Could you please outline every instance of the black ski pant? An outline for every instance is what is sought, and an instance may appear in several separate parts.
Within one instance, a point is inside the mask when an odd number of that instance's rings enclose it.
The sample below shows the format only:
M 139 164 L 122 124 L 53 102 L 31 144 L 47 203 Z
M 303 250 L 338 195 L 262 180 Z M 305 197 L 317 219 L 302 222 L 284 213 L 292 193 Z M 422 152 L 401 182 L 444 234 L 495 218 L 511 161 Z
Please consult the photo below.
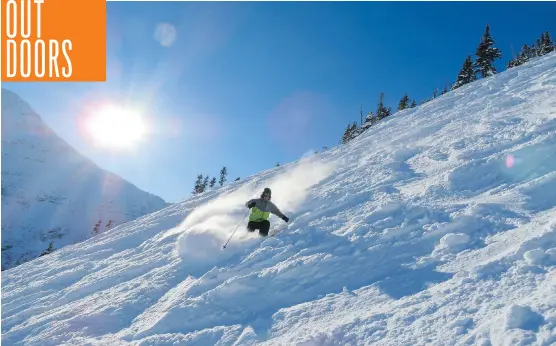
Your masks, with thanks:
M 254 232 L 255 230 L 259 230 L 259 235 L 264 236 L 268 236 L 269 231 L 270 227 L 270 222 L 267 220 L 263 220 L 261 221 L 249 221 L 247 226 L 247 230 L 250 232 Z

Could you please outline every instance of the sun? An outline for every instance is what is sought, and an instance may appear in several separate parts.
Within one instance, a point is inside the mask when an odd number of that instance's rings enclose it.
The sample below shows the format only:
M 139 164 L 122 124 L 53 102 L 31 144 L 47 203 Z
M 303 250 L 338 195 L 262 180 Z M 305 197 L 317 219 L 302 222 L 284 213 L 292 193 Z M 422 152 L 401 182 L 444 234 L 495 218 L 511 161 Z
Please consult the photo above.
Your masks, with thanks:
M 87 120 L 86 129 L 92 140 L 98 145 L 118 149 L 131 148 L 140 140 L 144 137 L 146 130 L 146 124 L 140 115 L 136 112 L 130 109 L 126 109 L 114 106 L 107 106 L 91 114 Z

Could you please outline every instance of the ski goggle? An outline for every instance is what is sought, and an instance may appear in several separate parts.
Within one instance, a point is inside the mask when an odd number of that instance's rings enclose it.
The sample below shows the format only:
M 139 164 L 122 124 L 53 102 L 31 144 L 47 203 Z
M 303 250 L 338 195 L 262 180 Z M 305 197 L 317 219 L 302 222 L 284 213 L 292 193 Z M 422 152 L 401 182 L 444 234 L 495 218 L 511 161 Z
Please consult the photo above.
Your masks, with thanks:
M 270 199 L 271 197 L 271 195 L 267 193 L 266 193 L 262 195 L 263 198 L 267 198 Z

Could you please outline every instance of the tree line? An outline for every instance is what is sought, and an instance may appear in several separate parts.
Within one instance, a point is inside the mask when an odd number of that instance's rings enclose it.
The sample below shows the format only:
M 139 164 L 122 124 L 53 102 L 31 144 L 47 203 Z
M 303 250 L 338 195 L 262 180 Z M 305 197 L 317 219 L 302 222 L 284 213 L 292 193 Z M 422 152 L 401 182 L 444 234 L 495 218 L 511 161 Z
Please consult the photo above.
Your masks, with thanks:
M 434 90 L 431 97 L 418 104 L 423 105 L 439 96 L 473 82 L 480 78 L 487 78 L 496 74 L 495 61 L 502 58 L 502 51 L 495 46 L 495 41 L 490 32 L 490 27 L 488 23 L 474 54 L 474 61 L 471 54 L 467 55 L 460 70 L 455 79 L 455 83 L 447 83 L 439 93 L 438 87 Z M 367 113 L 364 118 L 362 107 L 360 114 L 360 125 L 355 120 L 348 123 L 340 140 L 340 144 L 346 144 L 377 123 L 395 113 L 403 110 L 417 107 L 417 101 L 409 96 L 407 91 L 398 102 L 397 108 L 393 110 L 385 105 L 384 100 L 385 95 L 381 91 L 376 109 Z M 548 54 L 556 49 L 554 44 L 551 40 L 549 32 L 543 32 L 533 45 L 524 44 L 519 54 L 507 63 L 507 69 L 521 65 L 533 58 Z M 196 195 L 204 192 L 208 189 L 216 187 L 217 179 L 208 175 L 198 174 L 194 186 L 192 194 Z M 223 186 L 227 179 L 227 167 L 223 166 L 220 172 L 219 187 Z M 276 167 L 281 166 L 277 162 Z M 235 181 L 240 180 L 239 176 Z
M 554 44 L 551 40 L 549 32 L 541 33 L 541 37 L 536 40 L 537 41 L 530 46 L 526 44 L 523 45 L 520 52 L 518 56 L 508 62 L 507 69 L 510 69 L 514 67 L 519 66 L 527 62 L 531 59 L 537 57 L 550 53 L 556 50 L 556 46 Z
M 487 24 L 483 35 L 476 49 L 474 62 L 471 55 L 467 56 L 453 84 L 444 86 L 441 95 L 446 93 L 450 90 L 454 90 L 464 85 L 475 81 L 479 78 L 486 78 L 497 73 L 494 62 L 502 57 L 502 52 L 499 48 L 495 47 L 495 42 L 490 33 L 490 26 Z M 377 108 L 375 112 L 369 112 L 363 122 L 363 111 L 361 110 L 361 122 L 360 126 L 354 121 L 348 124 L 341 138 L 340 143 L 345 144 L 358 136 L 366 130 L 392 114 L 392 110 L 384 105 L 384 93 L 380 93 Z M 508 62 L 507 69 L 522 65 L 533 58 L 545 55 L 556 50 L 556 47 L 551 39 L 548 31 L 541 34 L 534 44 L 530 46 L 524 44 L 518 56 L 516 56 Z M 398 103 L 397 111 L 417 107 L 416 101 L 410 99 L 406 92 Z M 424 104 L 437 97 L 438 93 L 438 89 L 436 89 L 431 98 L 422 102 Z
M 209 188 L 214 188 L 217 182 L 216 177 L 212 177 L 211 180 L 209 175 L 198 174 L 196 179 L 192 193 L 194 195 L 199 194 L 205 192 Z M 227 180 L 228 170 L 226 166 L 223 166 L 220 171 L 218 183 L 221 188 Z M 241 177 L 237 177 L 234 181 L 239 181 Z

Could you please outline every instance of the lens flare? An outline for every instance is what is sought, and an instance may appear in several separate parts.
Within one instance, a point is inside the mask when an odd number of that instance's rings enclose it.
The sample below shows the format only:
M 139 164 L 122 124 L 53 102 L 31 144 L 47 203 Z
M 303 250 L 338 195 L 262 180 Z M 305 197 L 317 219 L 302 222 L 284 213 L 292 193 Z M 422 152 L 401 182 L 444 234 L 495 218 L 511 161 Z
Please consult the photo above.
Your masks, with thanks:
M 511 168 L 513 167 L 515 163 L 515 159 L 513 155 L 509 154 L 506 158 L 506 166 L 507 168 Z
M 172 25 L 168 23 L 161 23 L 156 26 L 154 36 L 155 40 L 159 42 L 163 47 L 169 47 L 173 44 L 177 37 L 177 33 L 176 28 Z

